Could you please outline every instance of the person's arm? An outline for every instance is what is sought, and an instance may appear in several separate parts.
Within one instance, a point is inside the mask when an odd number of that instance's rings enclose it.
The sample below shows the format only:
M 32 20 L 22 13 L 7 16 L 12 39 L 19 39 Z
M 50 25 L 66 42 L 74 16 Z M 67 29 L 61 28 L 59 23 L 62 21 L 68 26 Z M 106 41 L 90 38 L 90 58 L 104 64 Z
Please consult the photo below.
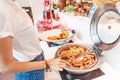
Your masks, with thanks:
M 34 70 L 41 69 L 45 68 L 49 65 L 50 68 L 54 70 L 58 70 L 62 71 L 64 69 L 62 68 L 66 66 L 66 61 L 64 61 L 60 59 L 52 59 L 45 61 L 30 62 L 18 62 L 14 61 L 12 51 L 12 38 L 10 36 L 5 38 L 0 39 L 0 71 L 3 73 L 9 73 L 22 72 Z M 47 61 L 47 66 L 46 64 Z
M 15 62 L 13 58 L 12 49 L 12 39 L 9 35 L 9 37 L 3 38 L 0 39 L 0 68 L 3 73 L 14 72 L 20 72 L 34 70 L 39 69 L 46 68 L 45 61 L 33 62 Z

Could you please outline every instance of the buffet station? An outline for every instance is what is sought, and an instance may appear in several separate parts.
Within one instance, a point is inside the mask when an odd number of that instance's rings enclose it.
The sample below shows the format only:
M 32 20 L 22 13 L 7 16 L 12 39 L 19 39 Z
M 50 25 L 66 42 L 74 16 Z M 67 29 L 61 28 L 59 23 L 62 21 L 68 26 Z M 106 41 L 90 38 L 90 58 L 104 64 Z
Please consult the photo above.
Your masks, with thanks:
M 55 10 L 53 10 L 51 3 L 49 0 L 45 0 L 44 4 L 43 19 L 45 19 L 40 21 L 40 20 L 36 23 L 38 32 L 39 32 L 38 35 L 40 40 L 40 44 L 42 48 L 44 53 L 45 59 L 59 58 L 67 61 L 67 65 L 64 69 L 63 71 L 55 71 L 51 70 L 45 72 L 45 80 L 118 80 L 120 79 L 119 75 L 120 71 L 120 66 L 119 62 L 120 58 L 120 29 L 120 14 L 117 9 L 116 6 L 110 3 L 107 3 L 100 6 L 96 9 L 92 17 L 90 19 L 89 16 L 88 18 L 91 7 L 92 7 L 92 3 L 90 2 L 69 5 L 74 2 L 74 0 L 69 0 L 73 2 L 69 2 L 65 5 L 68 6 L 64 8 L 64 3 L 60 4 L 63 5 L 59 7 L 60 12 L 56 9 L 58 9 L 58 5 L 54 3 L 53 6 Z M 72 13 L 67 13 L 70 12 Z

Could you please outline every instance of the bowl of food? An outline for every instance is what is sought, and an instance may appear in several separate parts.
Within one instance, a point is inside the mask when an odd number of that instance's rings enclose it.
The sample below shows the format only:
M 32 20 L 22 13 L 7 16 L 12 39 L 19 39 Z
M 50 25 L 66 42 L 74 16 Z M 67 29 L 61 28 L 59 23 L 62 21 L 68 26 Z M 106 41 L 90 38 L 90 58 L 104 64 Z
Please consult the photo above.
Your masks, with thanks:
M 100 59 L 98 53 L 97 53 L 91 48 L 85 45 L 79 44 L 70 43 L 68 44 L 67 44 L 58 49 L 56 53 L 55 57 L 65 60 L 67 63 L 67 65 L 64 69 L 68 72 L 72 74 L 84 74 L 94 70 L 98 68 L 100 64 Z
M 59 44 L 63 44 L 68 42 L 69 41 L 73 38 L 73 34 L 70 30 L 66 29 L 54 29 L 46 31 L 45 31 L 39 34 L 39 38 L 42 40 L 55 43 Z

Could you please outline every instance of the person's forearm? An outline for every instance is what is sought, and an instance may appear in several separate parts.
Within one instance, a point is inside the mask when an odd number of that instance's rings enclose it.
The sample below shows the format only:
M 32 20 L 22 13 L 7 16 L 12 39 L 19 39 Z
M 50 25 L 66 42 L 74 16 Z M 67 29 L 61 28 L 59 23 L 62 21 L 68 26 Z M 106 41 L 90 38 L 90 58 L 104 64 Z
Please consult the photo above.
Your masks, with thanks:
M 4 38 L 0 38 L 0 72 L 6 73 L 15 72 L 21 72 L 34 70 L 39 69 L 45 68 L 46 67 L 45 62 L 45 61 L 30 62 L 15 62 L 13 58 L 13 56 L 12 49 L 13 51 L 12 46 L 12 37 L 10 36 Z
M 8 63 L 8 65 L 4 67 L 3 72 L 4 73 L 9 73 L 22 72 L 35 70 L 40 69 L 46 68 L 46 66 L 45 61 L 41 61 L 37 62 L 14 62 L 10 63 L 10 66 Z

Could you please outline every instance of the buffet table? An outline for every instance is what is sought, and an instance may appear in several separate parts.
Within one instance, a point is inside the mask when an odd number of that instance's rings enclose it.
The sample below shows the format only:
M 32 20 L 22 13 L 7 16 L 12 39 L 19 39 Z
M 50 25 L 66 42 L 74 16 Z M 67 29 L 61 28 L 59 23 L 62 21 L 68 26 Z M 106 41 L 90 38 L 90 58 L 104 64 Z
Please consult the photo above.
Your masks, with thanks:
M 117 72 L 116 71 L 107 61 L 105 57 L 104 59 L 105 59 L 103 64 L 101 65 L 99 69 L 104 73 L 104 74 L 96 78 L 92 79 L 93 80 L 119 80 L 120 79 Z M 43 50 L 45 55 L 45 59 L 49 59 L 54 58 L 56 52 L 59 47 L 62 47 L 60 46 L 49 47 L 47 42 L 45 41 L 40 41 L 40 44 Z M 47 71 L 46 73 L 45 71 L 45 80 L 63 80 L 60 75 L 59 71 L 50 71 L 52 72 Z M 78 39 L 75 35 L 73 39 L 72 39 L 74 43 L 75 43 L 82 44 L 80 43 L 85 44 L 79 40 L 81 39 Z M 75 80 L 79 80 L 81 79 L 77 79 Z
M 72 40 L 73 40 L 73 43 L 76 43 L 81 44 L 79 43 L 85 44 L 89 44 L 93 45 L 93 43 L 90 37 L 90 19 L 86 17 L 77 16 L 65 15 L 67 14 L 60 13 L 61 20 L 60 22 L 67 27 L 71 29 L 74 29 L 77 33 Z M 107 51 L 104 52 L 104 62 L 100 67 L 99 69 L 105 74 L 90 80 L 120 80 L 120 78 L 118 74 L 120 73 L 120 63 L 119 65 L 120 57 L 120 53 L 119 55 L 120 51 L 120 41 L 119 43 L 116 47 L 111 50 Z M 47 42 L 45 41 L 40 41 L 41 48 L 43 49 L 45 56 L 46 61 L 48 59 L 54 58 L 56 52 L 58 48 L 62 46 L 63 45 L 59 46 L 49 47 Z M 46 72 L 45 73 L 45 80 L 64 80 L 66 79 L 62 79 L 61 75 L 60 75 L 59 71 L 53 71 L 49 72 L 50 71 Z M 80 79 L 73 79 L 76 80 L 82 80 Z M 77 36 L 79 37 L 76 37 Z

